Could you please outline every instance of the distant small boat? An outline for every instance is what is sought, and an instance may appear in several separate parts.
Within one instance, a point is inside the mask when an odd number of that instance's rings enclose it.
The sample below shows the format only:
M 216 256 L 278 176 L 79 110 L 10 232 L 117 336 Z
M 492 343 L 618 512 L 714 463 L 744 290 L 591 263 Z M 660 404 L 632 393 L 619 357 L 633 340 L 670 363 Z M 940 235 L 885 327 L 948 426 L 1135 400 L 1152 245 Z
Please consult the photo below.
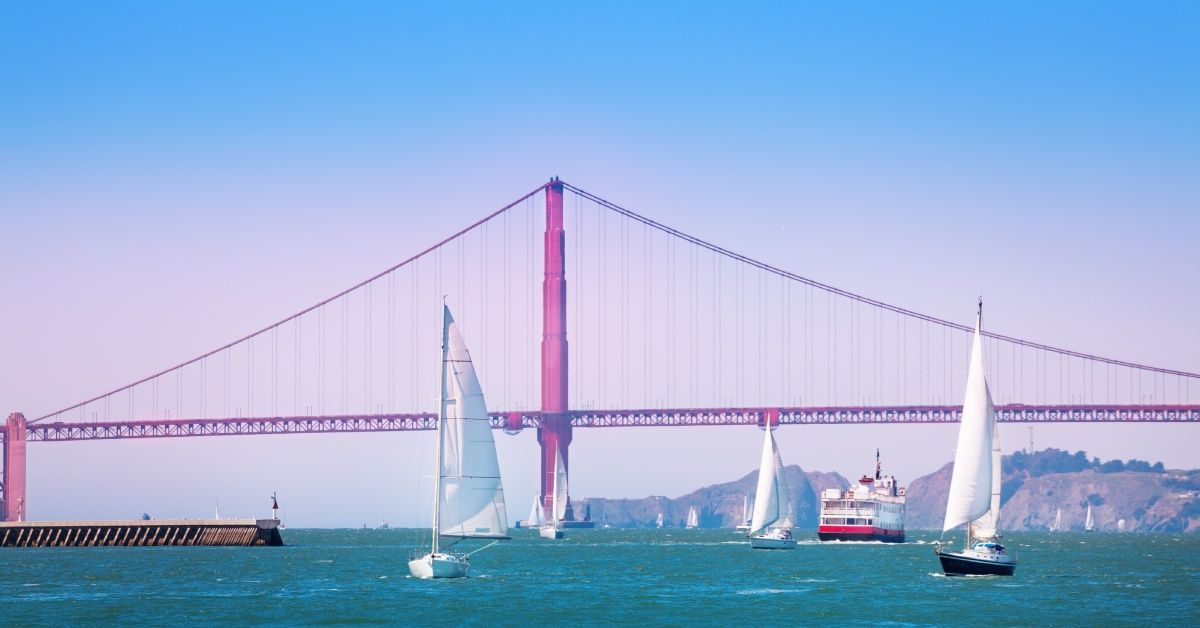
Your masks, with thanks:
M 1117 523 L 1117 527 L 1118 531 L 1124 531 L 1126 526 L 1126 520 L 1124 519 L 1120 519 Z
M 562 528 L 562 523 L 565 517 L 568 499 L 567 475 L 560 448 L 556 453 L 553 486 L 553 494 L 551 498 L 551 520 L 542 523 L 539 527 L 539 534 L 542 538 L 551 539 L 562 539 L 564 535 Z
M 377 525 L 376 528 L 381 530 L 388 529 L 390 527 L 385 518 L 382 518 L 380 524 Z
M 767 428 L 765 433 L 754 508 L 749 535 L 751 547 L 755 549 L 795 549 L 796 541 L 792 534 L 793 519 L 791 493 L 786 481 L 780 454 L 771 429 Z
M 1092 511 L 1092 507 L 1090 503 L 1087 508 L 1084 530 L 1086 532 L 1094 532 L 1094 519 Z
M 698 514 L 695 506 L 691 506 L 688 513 L 686 524 L 686 529 L 694 529 L 699 527 Z
M 1001 457 L 995 410 L 985 376 L 981 337 L 982 300 L 980 300 L 968 369 L 964 400 L 953 469 L 942 533 L 967 523 L 966 545 L 961 552 L 946 551 L 940 539 L 934 546 L 945 575 L 1014 575 L 1016 561 L 999 542 L 998 524 L 1000 513 Z
M 443 309 L 441 389 L 438 417 L 435 483 L 431 552 L 427 553 L 413 552 L 408 564 L 412 576 L 423 579 L 465 577 L 470 567 L 470 554 L 457 555 L 439 550 L 441 536 L 461 539 L 490 539 L 494 543 L 509 537 L 503 489 L 491 426 L 482 390 L 467 349 L 447 306 Z
M 657 516 L 656 521 L 656 528 L 662 528 L 664 523 L 664 516 L 661 511 Z
M 1056 511 L 1055 519 L 1053 523 L 1048 530 L 1051 532 L 1057 532 L 1061 530 L 1061 521 L 1062 517 L 1061 506 Z

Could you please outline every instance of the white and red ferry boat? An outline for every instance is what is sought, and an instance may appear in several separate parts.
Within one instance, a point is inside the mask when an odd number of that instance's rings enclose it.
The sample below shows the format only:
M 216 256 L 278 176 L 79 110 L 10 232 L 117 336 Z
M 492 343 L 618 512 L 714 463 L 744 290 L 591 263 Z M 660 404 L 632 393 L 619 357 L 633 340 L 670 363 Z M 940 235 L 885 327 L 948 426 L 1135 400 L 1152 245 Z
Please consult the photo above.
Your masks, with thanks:
M 903 542 L 905 538 L 905 488 L 898 486 L 894 476 L 882 476 L 877 449 L 875 476 L 864 475 L 856 486 L 844 491 L 835 488 L 827 489 L 821 493 L 821 505 L 818 535 L 821 541 L 866 541 Z

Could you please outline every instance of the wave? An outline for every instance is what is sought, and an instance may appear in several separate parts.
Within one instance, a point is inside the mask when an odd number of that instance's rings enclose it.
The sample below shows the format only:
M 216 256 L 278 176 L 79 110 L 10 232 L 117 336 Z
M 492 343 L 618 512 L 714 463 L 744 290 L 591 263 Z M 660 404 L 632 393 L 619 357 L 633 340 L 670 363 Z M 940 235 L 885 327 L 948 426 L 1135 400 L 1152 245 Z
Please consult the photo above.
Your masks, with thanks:
M 735 593 L 738 595 L 762 595 L 785 594 L 804 593 L 809 591 L 809 589 L 789 589 L 767 588 L 760 588 L 756 589 L 748 589 L 740 590 Z

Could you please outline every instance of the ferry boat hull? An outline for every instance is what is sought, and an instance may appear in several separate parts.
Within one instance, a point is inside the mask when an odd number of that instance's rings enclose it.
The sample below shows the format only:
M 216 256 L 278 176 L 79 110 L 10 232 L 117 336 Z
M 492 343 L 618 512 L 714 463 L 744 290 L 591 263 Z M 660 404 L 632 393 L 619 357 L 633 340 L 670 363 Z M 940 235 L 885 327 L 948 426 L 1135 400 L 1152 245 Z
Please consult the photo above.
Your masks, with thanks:
M 887 529 L 870 526 L 839 526 L 823 525 L 818 528 L 818 536 L 821 541 L 845 541 L 868 542 L 903 543 L 905 539 L 905 533 L 903 529 Z

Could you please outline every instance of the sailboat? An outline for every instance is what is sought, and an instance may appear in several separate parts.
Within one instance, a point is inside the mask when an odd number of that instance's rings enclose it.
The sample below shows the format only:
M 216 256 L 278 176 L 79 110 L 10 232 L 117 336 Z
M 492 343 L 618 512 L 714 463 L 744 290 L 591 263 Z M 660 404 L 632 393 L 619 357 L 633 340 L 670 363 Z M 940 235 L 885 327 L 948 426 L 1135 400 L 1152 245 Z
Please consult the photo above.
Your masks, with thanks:
M 1062 517 L 1061 506 L 1056 511 L 1055 519 L 1049 530 L 1052 532 L 1057 532 L 1061 530 L 1061 521 Z
M 698 514 L 695 506 L 691 506 L 688 513 L 686 523 L 686 529 L 694 529 L 699 527 Z
M 735 533 L 746 533 L 750 531 L 751 516 L 749 506 L 749 492 L 743 496 L 743 509 L 740 523 L 735 526 Z
M 492 431 L 481 387 L 466 346 L 448 307 L 444 306 L 442 344 L 441 384 L 438 422 L 432 539 L 431 552 L 411 556 L 408 564 L 411 574 L 419 579 L 465 577 L 470 567 L 470 555 L 509 537 L 503 489 Z M 466 554 L 452 554 L 448 550 L 465 539 L 491 539 L 492 543 Z M 447 547 L 440 546 L 443 537 L 455 540 Z
M 521 522 L 521 527 L 529 528 L 538 527 L 543 523 L 542 510 L 539 499 L 536 495 L 527 520 Z
M 752 549 L 793 549 L 796 545 L 796 541 L 792 534 L 792 513 L 791 494 L 787 484 L 779 451 L 770 429 L 766 429 L 760 466 L 753 514 L 749 534 Z
M 553 539 L 562 539 L 564 535 L 562 528 L 562 522 L 565 518 L 566 508 L 568 501 L 567 476 L 560 449 L 556 451 L 553 488 L 551 515 L 550 520 L 541 524 L 539 528 L 539 534 L 542 538 Z
M 1091 504 L 1089 504 L 1087 508 L 1084 530 L 1086 532 L 1094 532 L 1094 521 Z
M 664 523 L 664 516 L 662 512 L 659 512 L 656 519 L 656 528 L 662 528 Z
M 982 298 L 978 308 L 955 458 L 942 534 L 962 524 L 967 524 L 966 544 L 961 552 L 947 551 L 939 539 L 935 549 L 946 575 L 1013 575 L 1017 563 L 999 542 L 998 522 L 1000 514 L 1001 458 L 995 411 L 984 373 L 981 337 Z

